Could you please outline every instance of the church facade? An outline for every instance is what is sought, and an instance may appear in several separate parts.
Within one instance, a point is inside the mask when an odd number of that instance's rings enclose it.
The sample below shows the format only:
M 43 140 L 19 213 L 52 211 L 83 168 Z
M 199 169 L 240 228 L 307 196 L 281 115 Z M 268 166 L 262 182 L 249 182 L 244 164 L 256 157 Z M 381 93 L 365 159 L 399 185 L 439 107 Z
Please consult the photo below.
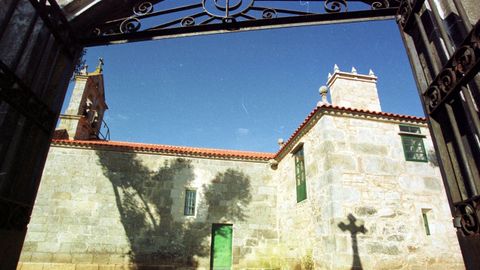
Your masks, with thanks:
M 61 120 L 50 150 L 18 269 L 337 269 L 464 269 L 463 264 L 434 150 L 424 118 L 382 112 L 376 86 L 376 76 L 371 72 L 367 75 L 341 71 L 336 67 L 327 82 L 332 104 L 327 103 L 327 87 L 321 87 L 322 99 L 288 140 L 281 143 L 278 153 L 266 153 L 119 142 L 97 139 L 106 106 L 101 68 L 90 74 L 85 71 L 76 77 L 76 85 L 68 108 Z

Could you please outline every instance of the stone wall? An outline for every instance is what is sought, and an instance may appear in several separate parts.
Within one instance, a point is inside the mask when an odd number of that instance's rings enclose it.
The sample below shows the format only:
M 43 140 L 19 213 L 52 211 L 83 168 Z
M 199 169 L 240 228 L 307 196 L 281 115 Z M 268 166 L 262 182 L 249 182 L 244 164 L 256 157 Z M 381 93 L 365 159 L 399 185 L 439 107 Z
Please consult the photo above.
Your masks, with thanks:
M 233 161 L 213 159 L 188 158 L 142 153 L 56 147 L 51 149 L 21 258 L 20 269 L 45 266 L 43 270 L 58 267 L 62 269 L 97 269 L 103 267 L 132 267 L 136 265 L 161 265 L 168 268 L 190 267 L 196 269 L 208 269 L 209 263 L 212 223 L 232 223 L 234 232 L 233 255 L 235 267 L 244 268 L 248 264 L 268 263 L 269 258 L 264 251 L 272 242 L 277 242 L 276 219 L 276 189 L 266 162 Z M 185 192 L 186 188 L 197 190 L 197 210 L 195 216 L 184 216 Z
M 353 116 L 323 115 L 318 121 L 300 140 L 304 147 L 307 188 L 307 200 L 296 204 L 294 159 L 290 152 L 280 163 L 274 177 L 278 182 L 278 196 L 280 240 L 288 245 L 289 256 L 309 259 L 311 253 L 317 269 L 350 269 L 361 266 L 365 269 L 464 269 L 463 264 L 439 170 L 434 160 L 433 147 L 429 139 L 424 139 L 430 162 L 405 161 L 399 130 L 399 121 L 385 121 L 361 119 Z M 427 214 L 431 235 L 426 235 L 422 213 Z M 428 130 L 423 125 L 420 131 L 428 136 Z
M 377 116 L 374 120 L 365 115 L 319 109 L 286 150 L 290 151 L 303 142 L 306 172 L 307 199 L 297 204 L 294 158 L 289 152 L 280 161 L 276 170 L 271 169 L 267 162 L 214 159 L 163 155 L 143 152 L 115 151 L 103 148 L 85 148 L 54 145 L 51 149 L 23 252 L 19 269 L 89 269 L 133 269 L 137 266 L 160 266 L 167 269 L 189 268 L 194 269 L 208 269 L 210 264 L 211 227 L 213 223 L 233 223 L 233 269 L 350 269 L 361 266 L 365 269 L 464 269 L 444 189 L 426 127 L 420 122 L 407 122 L 421 128 L 429 158 L 428 162 L 405 161 L 398 125 L 406 121 Z M 197 210 L 195 216 L 184 216 L 185 189 L 197 190 Z M 428 217 L 430 231 L 427 236 L 422 213 Z

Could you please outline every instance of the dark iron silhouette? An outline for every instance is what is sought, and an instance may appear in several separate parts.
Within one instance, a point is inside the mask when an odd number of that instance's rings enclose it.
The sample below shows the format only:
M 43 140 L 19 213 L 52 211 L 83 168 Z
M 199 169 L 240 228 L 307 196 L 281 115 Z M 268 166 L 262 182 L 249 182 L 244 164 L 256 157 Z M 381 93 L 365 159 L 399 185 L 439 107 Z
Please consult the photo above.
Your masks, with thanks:
M 349 222 L 350 223 L 346 224 L 343 222 L 339 223 L 338 226 L 342 231 L 349 231 L 351 235 L 353 255 L 352 270 L 363 270 L 360 257 L 358 249 L 357 234 L 360 233 L 366 234 L 367 230 L 364 226 L 365 225 L 357 226 L 355 222 L 357 220 L 355 216 L 349 213 L 348 218 Z

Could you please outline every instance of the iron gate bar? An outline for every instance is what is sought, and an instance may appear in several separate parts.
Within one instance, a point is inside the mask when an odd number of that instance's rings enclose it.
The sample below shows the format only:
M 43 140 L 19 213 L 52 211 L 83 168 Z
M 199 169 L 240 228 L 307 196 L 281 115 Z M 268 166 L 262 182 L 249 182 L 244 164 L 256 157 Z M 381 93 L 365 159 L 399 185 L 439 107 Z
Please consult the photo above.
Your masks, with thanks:
M 4 19 L 2 24 L 0 24 L 0 38 L 2 38 L 4 32 L 7 27 L 12 16 L 15 10 L 15 8 L 19 0 L 14 0 L 14 2 L 9 5 L 8 9 L 5 13 L 5 19 Z M 3 8 L 5 8 L 4 6 Z
M 427 0 L 429 5 L 431 8 L 433 12 L 433 17 L 438 28 L 441 36 L 444 43 L 442 44 L 446 47 L 447 53 L 447 58 L 449 58 L 453 55 L 454 51 L 454 47 L 451 42 L 446 31 L 442 21 L 441 20 L 438 9 L 433 1 L 434 0 Z
M 394 19 L 398 8 L 386 8 L 384 9 L 345 12 L 308 15 L 293 17 L 286 17 L 270 19 L 260 19 L 249 21 L 242 21 L 229 23 L 197 25 L 184 27 L 162 29 L 146 31 L 127 33 L 115 35 L 91 37 L 79 38 L 80 45 L 88 47 L 112 44 L 142 41 L 171 38 L 193 36 L 203 34 L 209 34 L 226 33 L 234 31 L 245 31 L 289 27 L 326 24 L 356 22 Z
M 462 138 L 460 132 L 458 123 L 456 119 L 455 114 L 452 108 L 451 104 L 446 103 L 444 106 L 453 132 L 454 140 L 458 149 L 460 155 L 461 163 L 463 170 L 466 175 L 466 180 L 468 188 L 470 192 L 469 197 L 478 195 L 478 192 L 474 182 L 473 174 L 469 164 L 465 147 L 462 141 Z
M 35 94 L 28 89 L 14 73 L 10 71 L 8 67 L 4 63 L 0 61 L 0 101 L 2 100 L 6 101 L 9 105 L 26 117 L 33 120 L 46 134 L 50 134 L 51 127 L 54 126 L 54 122 L 56 121 L 56 114 L 50 110 Z
M 447 33 L 444 25 L 441 18 L 440 19 L 439 11 L 433 0 L 427 0 L 429 5 L 432 10 L 433 19 L 434 19 L 441 36 L 442 45 L 443 45 L 445 49 L 444 53 L 447 59 L 450 59 L 454 53 L 454 48 L 457 48 L 452 43 Z M 466 103 L 462 103 L 466 115 L 474 129 L 474 132 L 480 136 L 480 121 L 479 117 L 474 108 L 475 108 L 474 102 L 472 101 L 471 90 L 468 86 L 462 86 L 460 90 L 461 95 L 463 95 L 463 99 Z M 480 88 L 478 84 L 474 81 L 471 82 L 478 88 Z
M 420 0 L 416 1 L 412 5 L 411 1 L 407 0 L 403 0 L 401 3 L 397 14 L 400 18 L 398 22 L 401 27 L 402 31 L 408 32 L 408 30 L 411 26 L 412 25 L 414 20 L 415 20 L 413 14 L 414 14 L 418 13 L 421 9 L 422 5 L 424 4 L 424 0 Z
M 444 103 L 451 98 L 453 94 L 458 93 L 461 87 L 465 85 L 476 76 L 480 69 L 480 20 L 479 20 L 464 41 L 444 67 L 442 71 L 437 75 L 430 87 L 424 94 L 424 97 L 427 102 L 427 112 L 431 115 L 435 113 L 440 104 Z
M 470 23 L 470 21 L 463 6 L 458 0 L 453 0 L 455 6 L 461 18 L 462 23 L 463 23 L 465 28 L 467 32 L 472 30 L 472 26 Z
M 427 34 L 422 22 L 419 14 L 415 12 L 413 15 L 414 20 L 419 30 L 421 38 L 423 45 L 426 49 L 426 50 L 428 61 L 433 70 L 433 77 L 437 76 L 440 70 L 439 64 L 438 63 L 435 59 L 429 47 L 429 43 Z
M 42 19 L 45 24 L 49 29 L 62 46 L 62 48 L 72 60 L 75 56 L 75 53 L 78 42 L 76 40 L 72 30 L 61 9 L 55 0 L 29 0 L 29 1 L 38 13 Z

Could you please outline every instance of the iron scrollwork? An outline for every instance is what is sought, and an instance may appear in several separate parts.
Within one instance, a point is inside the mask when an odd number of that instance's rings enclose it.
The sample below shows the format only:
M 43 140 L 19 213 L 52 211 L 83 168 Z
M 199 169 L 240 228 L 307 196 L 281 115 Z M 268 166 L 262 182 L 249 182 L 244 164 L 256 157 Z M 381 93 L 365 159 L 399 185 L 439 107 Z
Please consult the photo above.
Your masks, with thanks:
M 439 106 L 455 93 L 459 92 L 462 85 L 463 87 L 471 78 L 477 74 L 480 69 L 480 20 L 467 37 L 462 46 L 456 51 L 451 59 L 447 63 L 432 83 L 425 93 L 424 96 L 429 114 L 433 114 Z
M 265 19 L 269 19 L 276 18 L 277 16 L 277 11 L 276 13 L 275 9 L 268 8 L 266 9 L 262 12 L 262 18 Z
M 479 197 L 468 201 L 460 203 L 455 206 L 454 222 L 454 226 L 459 230 L 466 236 L 477 235 L 475 234 L 480 234 L 480 210 Z
M 148 1 L 139 3 L 132 7 L 131 15 L 127 17 L 109 20 L 97 26 L 92 32 L 92 37 L 84 38 L 95 40 L 95 37 L 111 37 L 136 33 L 136 32 L 151 33 L 158 31 L 175 29 L 175 33 L 181 33 L 183 28 L 185 32 L 192 32 L 191 27 L 201 27 L 208 25 L 223 26 L 223 29 L 232 30 L 239 29 L 236 23 L 246 23 L 248 27 L 253 27 L 256 22 L 262 25 L 267 25 L 277 19 L 289 19 L 285 22 L 298 22 L 298 17 L 304 17 L 305 21 L 312 22 L 311 15 L 325 15 L 325 18 L 332 18 L 327 15 L 334 13 L 345 13 L 344 18 L 349 18 L 349 13 L 360 11 L 360 6 L 356 7 L 354 11 L 350 11 L 348 7 L 348 0 L 318 0 L 314 2 L 322 2 L 324 7 L 319 3 L 312 4 L 315 11 L 305 10 L 304 6 L 297 6 L 293 3 L 286 5 L 284 0 L 261 1 L 251 0 L 192 0 L 189 4 L 182 6 L 175 6 L 175 1 L 169 1 L 163 0 L 156 3 L 155 5 Z M 378 16 L 382 16 L 389 14 L 394 15 L 394 9 L 400 5 L 400 0 L 362 0 L 365 8 L 373 13 L 379 10 Z M 143 22 L 148 18 L 149 25 Z M 269 6 L 262 6 L 266 2 Z M 112 40 L 116 38 L 106 38 Z
M 345 13 L 348 9 L 346 0 L 326 0 L 324 4 L 325 11 L 329 13 L 335 13 L 344 11 Z

